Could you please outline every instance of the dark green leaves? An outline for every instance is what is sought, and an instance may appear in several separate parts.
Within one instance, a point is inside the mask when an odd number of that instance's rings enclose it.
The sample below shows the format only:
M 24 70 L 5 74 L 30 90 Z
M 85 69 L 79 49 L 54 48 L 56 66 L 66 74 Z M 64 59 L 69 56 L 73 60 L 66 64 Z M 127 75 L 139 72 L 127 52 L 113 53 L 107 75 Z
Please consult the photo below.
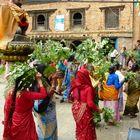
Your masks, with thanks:
M 10 75 L 8 79 L 8 83 L 7 87 L 10 87 L 14 85 L 17 78 L 20 78 L 20 83 L 18 89 L 23 90 L 21 89 L 25 89 L 28 88 L 32 83 L 34 79 L 35 81 L 35 75 L 36 71 L 35 68 L 31 68 L 28 64 L 24 63 L 16 62 L 18 63 L 15 63 L 12 67 L 11 65 L 10 71 Z
M 40 62 L 46 64 L 44 63 L 48 63 L 53 62 L 58 63 L 59 60 L 63 60 L 68 58 L 70 55 L 70 49 L 67 47 L 63 47 L 63 46 L 60 42 L 56 41 L 54 41 L 48 40 L 43 46 L 38 43 L 35 48 L 35 50 L 31 56 L 31 57 L 39 60 Z
M 103 118 L 106 123 L 113 119 L 114 113 L 112 109 L 108 108 L 103 108 Z

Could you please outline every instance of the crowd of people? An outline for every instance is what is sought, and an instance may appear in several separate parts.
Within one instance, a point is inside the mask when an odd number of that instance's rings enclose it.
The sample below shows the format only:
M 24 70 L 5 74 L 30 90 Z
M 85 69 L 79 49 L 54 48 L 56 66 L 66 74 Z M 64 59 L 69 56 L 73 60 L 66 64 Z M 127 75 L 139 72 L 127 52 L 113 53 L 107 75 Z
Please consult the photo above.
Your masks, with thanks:
M 26 78 L 24 76 L 28 77 L 27 71 L 15 79 L 15 84 L 11 87 L 6 94 L 4 109 L 4 117 L 3 126 L 4 124 L 3 140 L 58 140 L 57 129 L 56 107 L 55 98 L 54 94 L 58 94 L 62 97 L 60 101 L 62 103 L 68 100 L 72 103 L 72 112 L 76 125 L 76 140 L 97 140 L 94 121 L 93 120 L 94 117 L 93 112 L 101 113 L 104 111 L 99 105 L 99 100 L 103 101 L 103 107 L 111 109 L 114 113 L 112 118 L 106 123 L 109 125 L 113 125 L 119 122 L 122 118 L 121 114 L 130 116 L 132 118 L 136 117 L 139 111 L 137 105 L 139 100 L 140 92 L 140 59 L 136 60 L 133 56 L 127 56 L 127 51 L 126 46 L 123 46 L 119 52 L 113 45 L 113 49 L 111 53 L 109 53 L 109 60 L 112 64 L 109 68 L 107 73 L 105 73 L 105 78 L 101 77 L 97 78 L 94 72 L 95 72 L 96 66 L 87 63 L 81 64 L 76 60 L 73 54 L 69 59 L 64 61 L 60 60 L 58 64 L 54 64 L 52 61 L 49 65 L 55 68 L 57 71 L 53 73 L 47 77 L 43 74 L 45 70 L 48 65 L 33 62 L 32 66 L 36 68 L 37 72 L 34 76 L 36 80 L 29 84 L 22 85 L 22 80 Z M 15 17 L 18 23 L 17 25 L 21 27 L 22 35 L 25 35 L 25 32 L 28 27 L 27 19 L 25 18 L 27 14 L 23 14 L 25 17 L 19 22 L 19 18 L 15 13 Z M 124 74 L 127 71 L 135 73 L 135 79 L 126 79 Z M 140 57 L 140 40 L 138 40 L 135 48 L 133 51 L 138 54 L 138 57 Z M 123 99 L 123 94 L 126 83 L 127 83 L 127 100 L 124 106 Z M 37 125 L 35 125 L 33 114 L 35 116 Z M 12 0 L 8 3 L 12 5 Z M 116 58 L 119 61 L 116 64 Z M 10 76 L 14 75 L 8 75 L 7 80 Z M 16 4 L 20 4 L 19 0 Z M 15 30 L 12 35 L 17 31 Z M 17 8 L 21 7 L 21 5 Z M 2 27 L 6 27 L 5 25 Z
M 108 125 L 112 125 L 121 121 L 122 115 L 127 115 L 132 118 L 136 117 L 139 111 L 137 105 L 139 100 L 140 92 L 140 71 L 139 62 L 133 60 L 133 63 L 131 67 L 127 66 L 127 57 L 125 61 L 123 60 L 125 55 L 123 54 L 126 49 L 123 48 L 123 51 L 120 52 L 120 63 L 114 63 L 115 58 L 111 58 L 112 64 L 105 75 L 106 75 L 104 80 L 101 76 L 100 79 L 96 79 L 94 73 L 95 69 L 93 65 L 87 63 L 87 64 L 80 65 L 75 59 L 74 55 L 70 56 L 69 60 L 61 61 L 56 65 L 50 64 L 56 67 L 57 71 L 49 76 L 50 77 L 45 77 L 43 73 L 47 65 L 43 64 L 33 63 L 32 64 L 36 69 L 38 71 L 36 75 L 36 81 L 31 84 L 33 85 L 22 90 L 18 88 L 23 76 L 18 77 L 15 82 L 15 84 L 12 89 L 9 90 L 6 97 L 4 108 L 4 122 L 3 120 L 4 127 L 3 140 L 18 140 L 22 138 L 22 140 L 57 140 L 57 129 L 56 106 L 54 93 L 58 94 L 61 98 L 60 103 L 62 103 L 69 100 L 72 104 L 72 112 L 76 125 L 76 140 L 96 140 L 97 138 L 95 129 L 95 125 L 93 119 L 93 112 L 103 113 L 103 111 L 95 100 L 96 98 L 101 99 L 104 108 L 109 108 L 113 110 L 114 114 L 113 118 L 109 120 Z M 125 71 L 133 71 L 136 75 L 136 79 L 126 79 L 124 75 Z M 124 106 L 123 99 L 123 93 L 125 89 L 127 83 L 127 100 Z M 37 121 L 37 125 L 35 126 L 34 117 L 33 119 L 32 111 Z M 101 90 L 101 86 L 103 86 L 103 90 Z M 132 81 L 134 80 L 138 82 Z

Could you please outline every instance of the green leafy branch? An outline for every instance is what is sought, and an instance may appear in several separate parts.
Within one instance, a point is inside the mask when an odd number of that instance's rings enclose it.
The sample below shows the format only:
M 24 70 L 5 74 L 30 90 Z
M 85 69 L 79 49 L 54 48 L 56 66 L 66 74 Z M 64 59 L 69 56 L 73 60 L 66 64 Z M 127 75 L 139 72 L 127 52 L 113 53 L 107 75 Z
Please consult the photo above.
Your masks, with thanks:
M 107 123 L 111 120 L 113 120 L 114 113 L 112 109 L 108 108 L 103 108 L 103 114 L 102 118 L 101 116 L 98 112 L 94 112 L 94 117 L 93 122 L 94 120 L 95 126 L 97 126 L 98 127 L 100 122 L 103 120 L 106 124 Z

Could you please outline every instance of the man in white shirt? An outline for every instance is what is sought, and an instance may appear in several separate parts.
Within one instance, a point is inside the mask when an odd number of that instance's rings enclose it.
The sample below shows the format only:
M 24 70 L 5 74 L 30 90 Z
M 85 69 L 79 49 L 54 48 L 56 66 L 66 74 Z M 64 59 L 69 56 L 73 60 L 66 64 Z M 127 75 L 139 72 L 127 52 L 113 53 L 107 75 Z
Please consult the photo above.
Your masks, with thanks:
M 113 63 L 115 58 L 117 57 L 119 53 L 118 52 L 113 45 L 114 48 L 112 52 L 110 54 L 112 64 Z

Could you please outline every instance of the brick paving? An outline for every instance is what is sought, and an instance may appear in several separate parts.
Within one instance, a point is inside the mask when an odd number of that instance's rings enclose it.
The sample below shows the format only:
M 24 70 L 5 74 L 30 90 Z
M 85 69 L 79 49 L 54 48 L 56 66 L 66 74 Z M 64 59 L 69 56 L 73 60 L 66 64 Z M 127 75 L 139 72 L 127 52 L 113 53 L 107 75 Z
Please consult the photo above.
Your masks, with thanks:
M 59 139 L 57 140 L 75 140 L 75 123 L 72 116 L 71 109 L 71 104 L 69 103 L 64 103 L 60 104 L 59 101 L 59 99 L 56 99 L 57 105 L 57 111 L 58 129 L 58 135 Z M 101 125 L 102 126 L 97 129 L 96 128 L 98 140 L 127 140 L 128 130 L 131 127 L 139 128 L 138 122 L 138 118 L 131 119 L 128 117 L 123 117 L 122 121 L 121 122 L 118 126 L 107 126 L 102 123 Z M 0 97 L 0 122 L 3 120 L 3 107 L 4 103 L 3 90 L 5 85 L 1 83 L 0 84 L 0 88 L 1 92 Z M 0 140 L 2 140 L 3 127 L 4 126 L 0 123 Z

